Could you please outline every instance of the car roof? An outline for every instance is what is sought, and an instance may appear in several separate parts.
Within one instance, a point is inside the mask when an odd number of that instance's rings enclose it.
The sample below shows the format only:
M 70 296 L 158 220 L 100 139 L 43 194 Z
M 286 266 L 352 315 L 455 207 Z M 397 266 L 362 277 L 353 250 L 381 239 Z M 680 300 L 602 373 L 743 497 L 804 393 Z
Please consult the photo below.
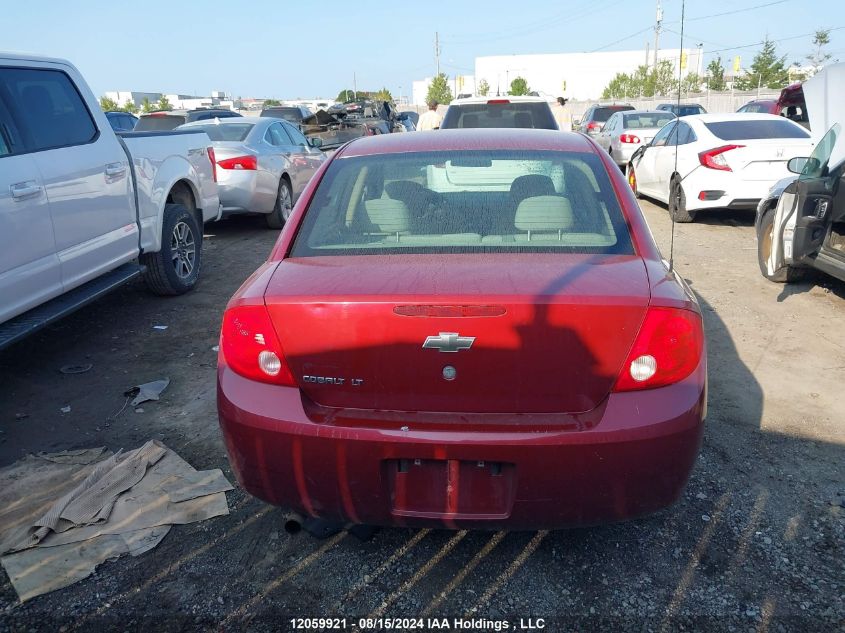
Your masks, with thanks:
M 640 109 L 636 109 L 634 110 L 629 110 L 621 111 L 622 114 L 626 116 L 629 115 L 644 114 L 665 115 L 668 113 L 664 110 Z M 672 114 L 670 111 L 668 114 Z
M 622 107 L 629 107 L 633 108 L 632 104 L 625 102 L 598 102 L 590 105 L 590 107 L 615 107 L 613 106 Z
M 594 153 L 595 149 L 592 143 L 584 136 L 577 133 L 538 129 L 480 128 L 424 131 L 407 134 L 387 134 L 368 137 L 362 137 L 351 142 L 338 151 L 337 158 L 386 154 L 440 151 L 483 150 L 518 150 L 575 152 Z
M 767 113 L 709 113 L 705 114 L 685 116 L 682 120 L 688 122 L 699 122 L 704 123 L 733 121 L 762 120 L 789 120 L 782 117 Z
M 475 96 L 452 100 L 449 105 L 478 104 L 485 104 L 491 101 L 508 101 L 514 103 L 538 103 L 543 102 L 548 103 L 547 99 L 537 96 L 511 96 L 507 95 L 497 96 L 491 96 Z

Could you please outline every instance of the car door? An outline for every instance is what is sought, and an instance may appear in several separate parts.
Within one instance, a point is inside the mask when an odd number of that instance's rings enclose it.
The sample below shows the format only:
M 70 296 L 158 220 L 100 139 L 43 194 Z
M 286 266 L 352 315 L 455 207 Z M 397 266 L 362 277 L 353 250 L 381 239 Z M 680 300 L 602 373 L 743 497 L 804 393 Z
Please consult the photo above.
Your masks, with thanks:
M 805 262 L 820 251 L 829 232 L 832 221 L 841 217 L 845 210 L 836 208 L 835 202 L 843 200 L 840 190 L 843 185 L 843 165 L 838 165 L 832 174 L 829 170 L 829 161 L 835 147 L 843 142 L 840 125 L 835 123 L 818 144 L 798 178 L 785 189 L 778 202 L 774 220 L 772 246 L 768 262 L 770 270 L 777 270 L 786 265 Z
M 612 136 L 616 131 L 617 124 L 619 123 L 621 115 L 617 113 L 612 115 L 596 138 L 597 143 L 606 151 L 610 151 L 611 142 Z
M 676 122 L 672 121 L 666 125 L 656 134 L 651 143 L 640 150 L 640 158 L 634 162 L 637 180 L 637 187 L 639 191 L 647 195 L 663 200 L 668 199 L 668 192 L 659 191 L 658 184 L 658 163 L 666 150 L 669 134 L 674 130 Z
M 292 140 L 293 144 L 292 160 L 295 165 L 298 172 L 301 184 L 299 189 L 294 191 L 294 196 L 296 199 L 325 159 L 325 155 L 318 149 L 312 148 L 305 136 L 293 125 L 286 121 L 282 121 L 286 131 Z
M 668 200 L 669 194 L 669 186 L 672 175 L 675 171 L 676 161 L 676 155 L 681 134 L 684 128 L 678 121 L 674 121 L 668 124 L 672 126 L 667 135 L 665 145 L 660 147 L 655 159 L 655 165 L 654 169 L 655 175 L 654 183 L 655 191 L 655 197 L 664 201 Z
M 5 80 L 20 117 L 31 132 L 33 154 L 43 181 L 54 229 L 56 251 L 60 262 L 63 288 L 69 290 L 133 259 L 138 253 L 138 230 L 127 156 L 110 127 L 99 128 L 74 82 L 66 71 L 51 68 L 19 68 L 7 70 Z M 101 115 L 99 121 L 107 126 L 105 116 Z
M 42 179 L 34 156 L 29 152 L 28 143 L 29 134 L 12 115 L 12 111 L 7 105 L 9 99 L 4 80 L 4 69 L 0 66 L 0 298 L 0 323 L 62 293 L 61 270 L 56 252 L 53 225 Z
M 283 173 L 288 173 L 293 182 L 294 175 L 291 160 L 292 141 L 279 121 L 274 121 L 267 129 L 264 136 L 263 143 L 268 151 L 262 151 L 259 160 L 260 165 L 273 181 L 271 185 L 274 192 L 274 199 L 279 186 L 279 180 Z

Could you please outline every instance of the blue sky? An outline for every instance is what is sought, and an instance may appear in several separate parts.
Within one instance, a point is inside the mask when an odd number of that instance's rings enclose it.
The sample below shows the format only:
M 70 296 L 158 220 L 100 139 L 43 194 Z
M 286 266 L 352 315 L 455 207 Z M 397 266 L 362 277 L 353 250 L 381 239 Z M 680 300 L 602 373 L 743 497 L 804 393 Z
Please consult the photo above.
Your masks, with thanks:
M 3 24 L 0 48 L 68 58 L 80 68 L 97 95 L 111 89 L 204 94 L 220 89 L 237 96 L 293 98 L 333 97 L 351 83 L 355 72 L 359 89 L 389 88 L 395 96 L 409 93 L 411 81 L 434 73 L 434 31 L 441 36 L 441 68 L 450 75 L 472 73 L 475 56 L 511 54 L 641 49 L 652 39 L 656 0 L 586 0 L 553 2 L 529 0 L 441 1 L 272 2 L 268 0 L 231 1 L 145 0 L 137 3 L 4 0 L 2 8 Z M 845 62 L 845 1 L 828 0 L 686 0 L 686 45 L 704 44 L 704 51 L 719 51 L 724 60 L 740 53 L 746 66 L 759 46 L 734 48 L 760 42 L 768 33 L 789 61 L 802 60 L 811 49 L 809 34 L 821 27 L 832 28 L 830 52 Z M 661 48 L 679 46 L 681 0 L 663 0 L 665 30 L 661 37 Z

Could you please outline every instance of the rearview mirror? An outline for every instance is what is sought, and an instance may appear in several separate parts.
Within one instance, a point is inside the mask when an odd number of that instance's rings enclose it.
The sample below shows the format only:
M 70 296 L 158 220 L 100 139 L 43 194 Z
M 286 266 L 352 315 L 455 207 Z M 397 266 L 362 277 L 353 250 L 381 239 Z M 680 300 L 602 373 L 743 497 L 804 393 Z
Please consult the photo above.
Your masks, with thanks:
M 310 146 L 315 148 L 319 148 L 322 146 L 323 142 L 321 138 L 317 137 L 309 137 L 308 142 Z

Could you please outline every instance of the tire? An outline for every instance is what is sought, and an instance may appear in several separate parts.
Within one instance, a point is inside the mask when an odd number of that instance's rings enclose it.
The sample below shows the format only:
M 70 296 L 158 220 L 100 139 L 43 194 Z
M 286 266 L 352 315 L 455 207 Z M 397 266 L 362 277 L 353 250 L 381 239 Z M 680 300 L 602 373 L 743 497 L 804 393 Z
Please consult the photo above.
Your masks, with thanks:
M 264 216 L 268 228 L 273 229 L 281 229 L 289 218 L 292 210 L 293 203 L 293 199 L 291 187 L 286 178 L 281 177 L 276 202 L 273 211 Z
M 689 223 L 694 221 L 695 212 L 687 211 L 685 194 L 680 179 L 676 176 L 671 180 L 669 202 L 669 211 L 675 222 L 682 223 Z
M 771 208 L 764 213 L 757 228 L 757 252 L 758 264 L 762 275 L 770 281 L 777 283 L 783 283 L 796 282 L 803 278 L 806 271 L 803 269 L 790 266 L 784 266 L 770 274 L 767 263 L 771 250 L 773 237 L 775 208 Z
M 636 178 L 636 174 L 632 163 L 628 163 L 627 167 L 625 171 L 627 181 L 632 190 L 635 197 L 639 199 L 641 197 L 638 191 Z
M 162 230 L 162 242 L 160 251 L 156 253 L 148 253 L 141 256 L 141 263 L 145 266 L 144 279 L 149 289 L 157 295 L 171 296 L 183 294 L 191 290 L 198 282 L 202 260 L 202 231 L 194 213 L 181 204 L 166 204 L 164 212 Z

